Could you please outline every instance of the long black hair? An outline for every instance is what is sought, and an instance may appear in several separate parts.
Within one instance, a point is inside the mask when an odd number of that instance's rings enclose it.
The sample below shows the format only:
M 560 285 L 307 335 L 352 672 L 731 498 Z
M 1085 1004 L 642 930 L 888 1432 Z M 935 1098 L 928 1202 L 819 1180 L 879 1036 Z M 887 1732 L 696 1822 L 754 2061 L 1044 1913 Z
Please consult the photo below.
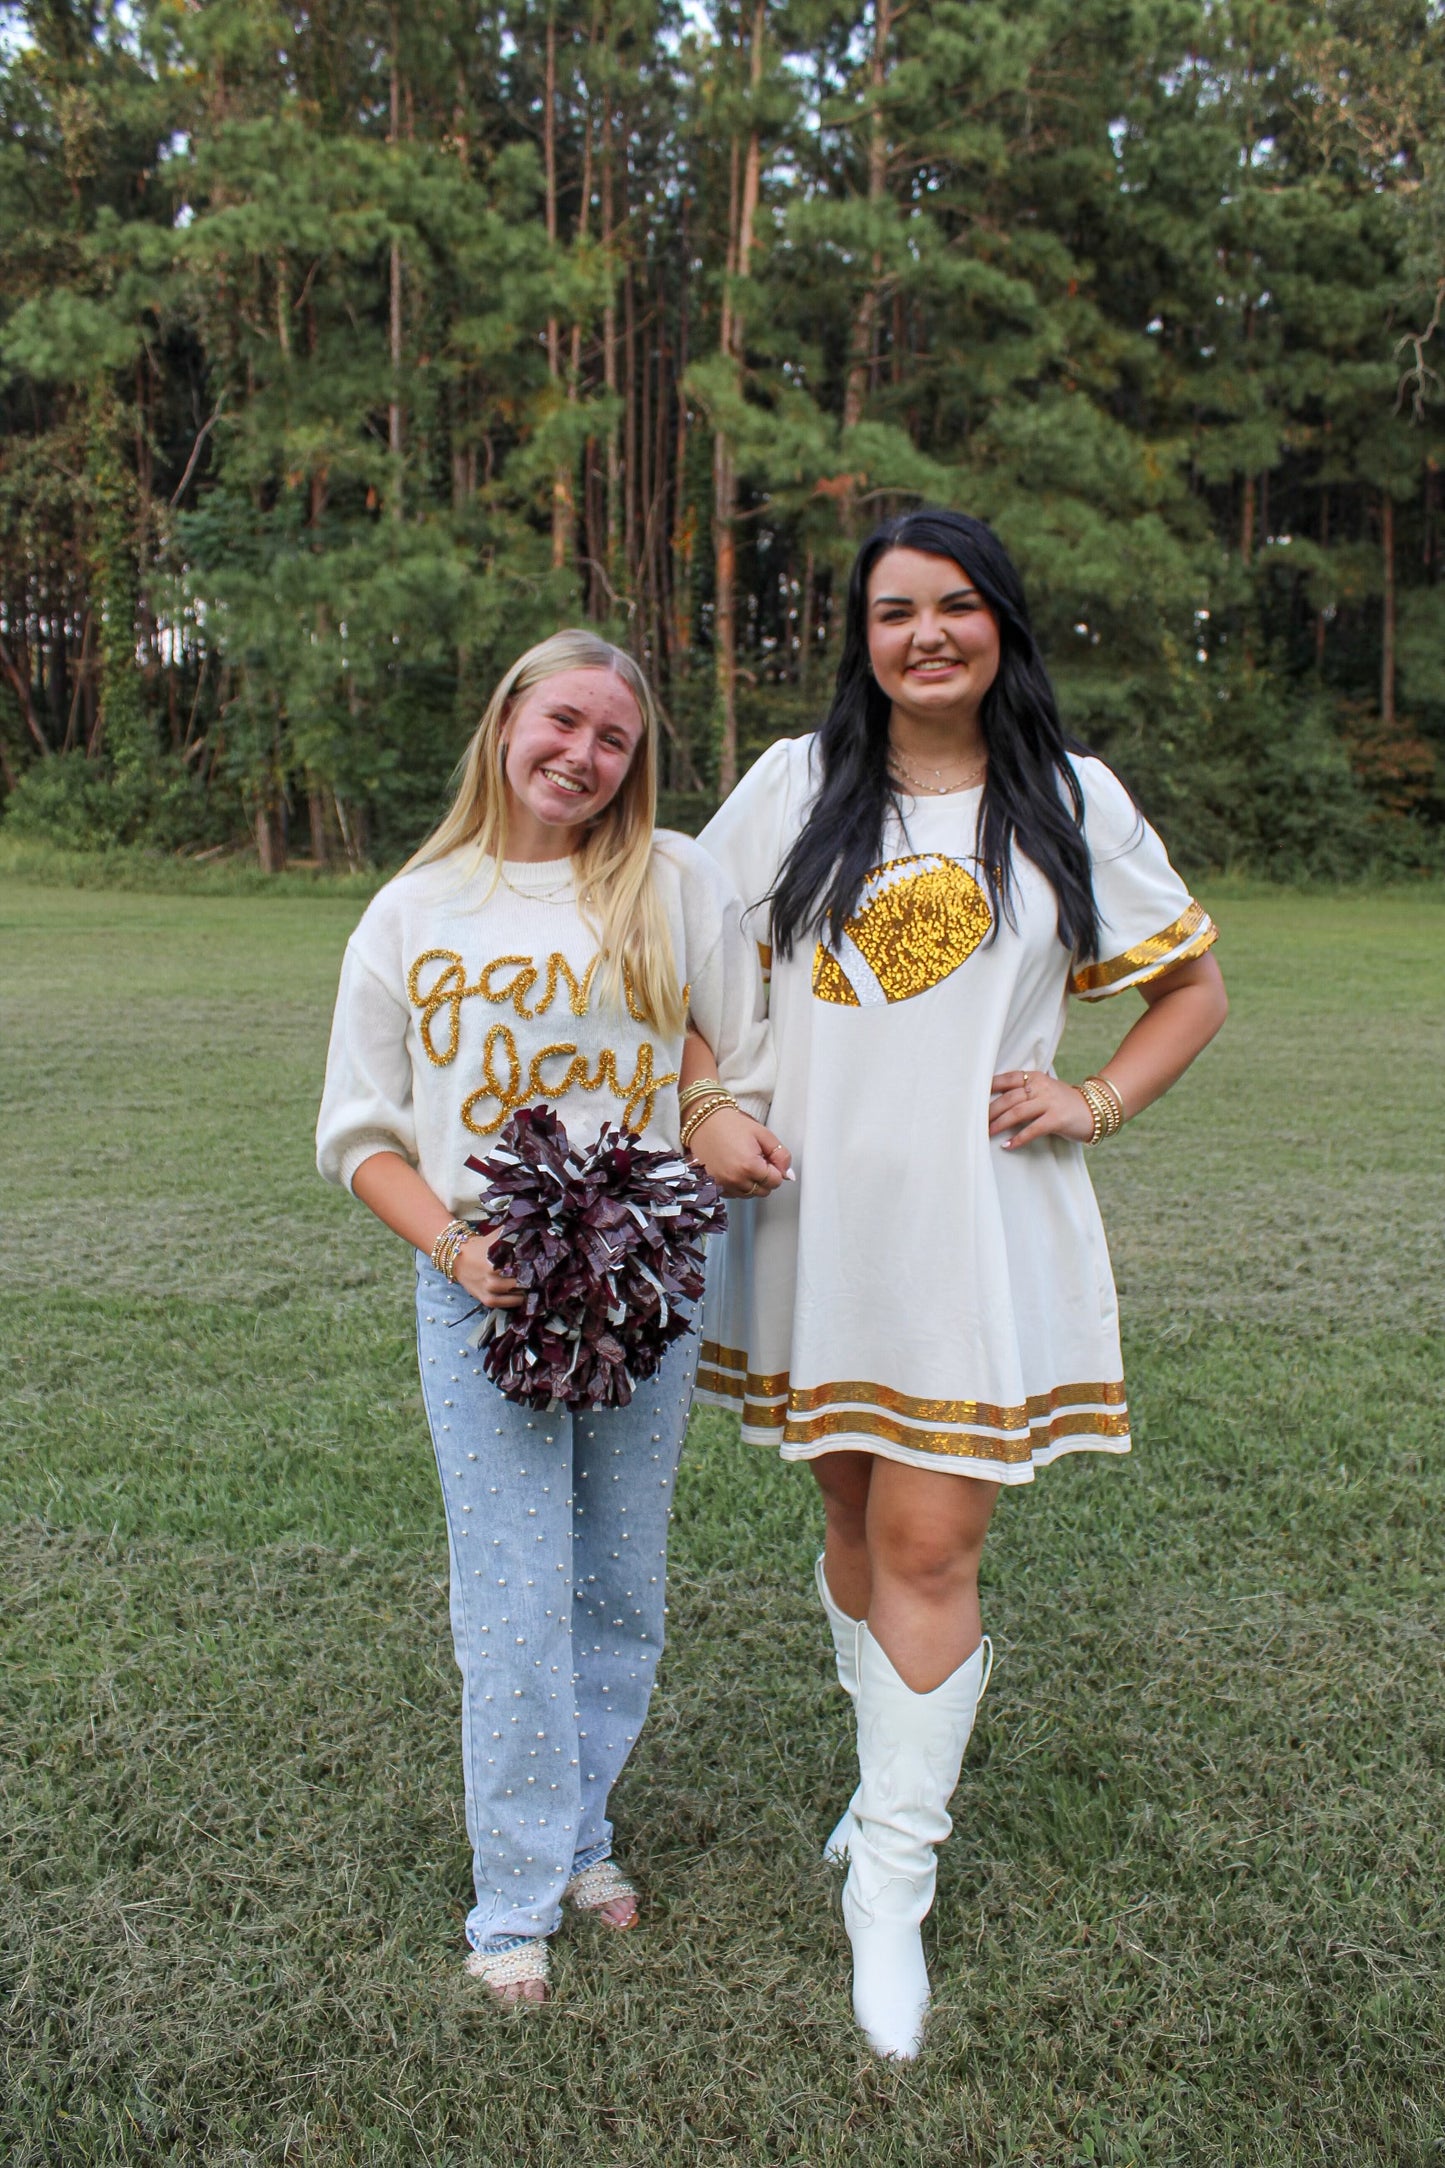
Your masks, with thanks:
M 979 722 L 988 753 L 978 844 L 994 916 L 1012 916 L 1012 860 L 1015 846 L 1041 870 L 1056 892 L 1059 940 L 1082 959 L 1097 952 L 1098 920 L 1082 826 L 1084 798 L 1069 758 L 1088 749 L 1066 734 L 1032 627 L 1019 574 L 992 530 L 979 519 L 941 508 L 922 507 L 882 524 L 862 543 L 849 578 L 843 646 L 832 703 L 816 740 L 823 782 L 807 819 L 787 854 L 771 898 L 773 944 L 785 956 L 799 938 L 824 921 L 835 942 L 856 906 L 865 877 L 881 856 L 884 822 L 899 796 L 889 772 L 890 701 L 870 672 L 867 636 L 867 584 L 874 566 L 885 551 L 904 548 L 951 560 L 960 566 L 996 617 L 1000 644 L 999 672 L 980 705 Z

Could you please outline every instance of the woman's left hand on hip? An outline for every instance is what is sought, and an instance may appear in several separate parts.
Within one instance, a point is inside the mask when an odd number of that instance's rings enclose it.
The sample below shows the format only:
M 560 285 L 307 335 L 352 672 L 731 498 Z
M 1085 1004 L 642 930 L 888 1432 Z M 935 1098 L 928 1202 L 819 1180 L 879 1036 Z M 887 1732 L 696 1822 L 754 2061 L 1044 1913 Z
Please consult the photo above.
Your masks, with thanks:
M 1080 1090 L 1043 1070 L 1002 1071 L 992 1079 L 989 1112 L 989 1137 L 1007 1136 L 1006 1149 L 1012 1150 L 1045 1136 L 1061 1136 L 1077 1142 L 1088 1142 L 1093 1134 L 1093 1116 Z

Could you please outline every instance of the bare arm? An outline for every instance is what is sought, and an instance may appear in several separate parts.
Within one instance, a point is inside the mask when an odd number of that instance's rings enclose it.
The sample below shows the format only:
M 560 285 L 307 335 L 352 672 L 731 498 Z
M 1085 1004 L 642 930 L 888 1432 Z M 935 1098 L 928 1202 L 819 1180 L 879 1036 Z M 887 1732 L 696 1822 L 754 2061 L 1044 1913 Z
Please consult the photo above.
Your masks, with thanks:
M 1223 1025 L 1228 1007 L 1222 974 L 1211 953 L 1164 972 L 1138 989 L 1147 1007 L 1098 1074 L 1114 1085 L 1129 1119 L 1167 1092 Z M 1015 1131 L 1006 1148 L 1016 1149 L 1041 1136 L 1057 1135 L 1087 1142 L 1093 1129 L 1091 1112 L 1077 1087 L 1039 1072 L 1006 1071 L 994 1077 L 991 1089 L 989 1133 L 992 1137 Z
M 352 1178 L 353 1193 L 394 1233 L 427 1256 L 453 1216 L 414 1167 L 397 1153 L 382 1150 L 365 1159 Z M 475 1236 L 462 1247 L 455 1264 L 455 1281 L 486 1307 L 517 1307 L 522 1299 L 516 1281 L 493 1272 L 489 1261 L 490 1239 L 485 1233 Z
M 721 1108 L 698 1127 L 690 1140 L 689 1153 L 703 1165 L 726 1196 L 761 1195 L 778 1187 L 787 1177 L 792 1160 L 786 1148 L 772 1132 L 739 1109 Z M 680 1087 L 718 1075 L 713 1052 L 702 1035 L 690 1026 L 686 1037 L 679 1078 Z

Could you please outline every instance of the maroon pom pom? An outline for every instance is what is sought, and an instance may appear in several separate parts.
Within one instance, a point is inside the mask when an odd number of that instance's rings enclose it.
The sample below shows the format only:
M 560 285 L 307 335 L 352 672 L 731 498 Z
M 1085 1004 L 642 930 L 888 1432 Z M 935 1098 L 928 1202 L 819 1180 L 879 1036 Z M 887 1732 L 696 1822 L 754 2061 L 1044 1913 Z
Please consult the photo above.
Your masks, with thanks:
M 480 1204 L 484 1224 L 499 1228 L 490 1251 L 493 1268 L 518 1282 L 524 1298 L 519 1308 L 484 1310 L 480 1337 L 485 1372 L 511 1401 L 538 1408 L 627 1405 L 637 1382 L 656 1373 L 667 1346 L 686 1332 L 703 1286 L 703 1237 L 726 1225 L 726 1209 L 712 1180 L 680 1151 L 650 1150 L 628 1129 L 606 1126 L 590 1149 L 574 1149 L 559 1118 L 544 1104 L 513 1113 L 488 1158 L 469 1157 L 466 1164 L 488 1181 Z

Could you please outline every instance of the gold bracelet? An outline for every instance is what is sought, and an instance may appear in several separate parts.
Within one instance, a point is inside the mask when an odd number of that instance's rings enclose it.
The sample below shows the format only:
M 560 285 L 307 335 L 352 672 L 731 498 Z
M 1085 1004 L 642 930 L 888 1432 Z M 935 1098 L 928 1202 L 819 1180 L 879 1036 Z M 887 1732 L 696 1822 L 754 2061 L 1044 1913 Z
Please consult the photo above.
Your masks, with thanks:
M 687 1150 L 696 1131 L 714 1113 L 728 1107 L 736 1108 L 737 1103 L 732 1094 L 721 1088 L 708 1097 L 694 1102 L 683 1117 L 680 1127 L 680 1142 L 682 1149 Z
M 1117 1087 L 1106 1076 L 1099 1074 L 1087 1080 L 1104 1090 L 1112 1102 L 1115 1112 L 1115 1119 L 1107 1133 L 1112 1134 L 1123 1125 L 1125 1117 L 1124 1103 Z
M 1085 1144 L 1095 1146 L 1103 1137 L 1114 1134 L 1122 1124 L 1122 1102 L 1103 1080 L 1089 1077 L 1077 1087 L 1091 1113 L 1092 1131 Z
M 730 1101 L 734 1097 L 726 1087 L 716 1084 L 703 1093 L 693 1095 L 690 1099 L 686 1111 L 690 1111 L 698 1105 L 706 1101 L 717 1100 Z
M 734 1102 L 720 1100 L 706 1103 L 690 1113 L 680 1128 L 680 1144 L 684 1150 L 689 1149 L 693 1138 L 699 1128 L 715 1113 L 723 1110 Z
M 725 1090 L 719 1079 L 715 1077 L 697 1080 L 681 1089 L 678 1094 L 679 1109 L 684 1111 L 691 1101 L 701 1096 L 717 1093 Z
M 430 1250 L 430 1263 L 450 1281 L 455 1281 L 456 1266 L 461 1250 L 476 1230 L 465 1220 L 453 1219 L 439 1234 Z

